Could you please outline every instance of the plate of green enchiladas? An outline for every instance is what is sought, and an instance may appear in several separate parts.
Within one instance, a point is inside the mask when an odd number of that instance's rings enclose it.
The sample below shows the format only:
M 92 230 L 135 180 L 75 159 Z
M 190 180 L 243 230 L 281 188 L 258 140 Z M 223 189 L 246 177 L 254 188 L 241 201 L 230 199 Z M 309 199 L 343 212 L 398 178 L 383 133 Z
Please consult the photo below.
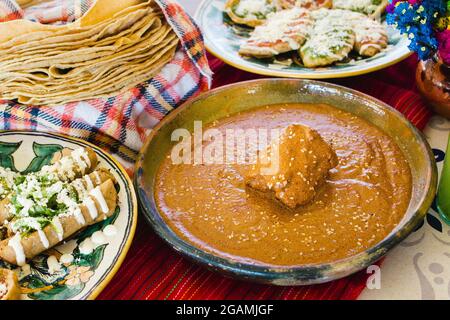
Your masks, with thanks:
M 207 49 L 220 59 L 237 68 L 254 73 L 273 76 L 299 78 L 338 78 L 358 75 L 382 69 L 404 59 L 410 55 L 408 48 L 409 40 L 401 35 L 385 21 L 384 16 L 387 0 L 204 0 L 196 12 L 196 19 L 202 28 Z
M 99 148 L 81 140 L 49 133 L 10 131 L 0 133 L 0 300 L 17 299 L 51 300 L 80 299 L 94 299 L 112 278 L 126 255 L 135 231 L 137 216 L 137 206 L 134 190 L 127 174 L 118 162 Z

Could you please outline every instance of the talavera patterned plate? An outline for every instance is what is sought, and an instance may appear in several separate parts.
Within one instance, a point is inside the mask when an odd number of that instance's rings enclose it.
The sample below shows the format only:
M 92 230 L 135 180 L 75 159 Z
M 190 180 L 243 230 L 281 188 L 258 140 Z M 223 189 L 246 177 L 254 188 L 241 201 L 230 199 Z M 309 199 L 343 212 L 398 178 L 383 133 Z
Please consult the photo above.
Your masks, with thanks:
M 389 40 L 388 48 L 373 57 L 353 61 L 321 68 L 308 68 L 297 65 L 285 66 L 270 61 L 253 58 L 244 58 L 238 54 L 239 47 L 249 36 L 251 29 L 234 24 L 224 12 L 224 7 L 226 0 L 203 0 L 195 15 L 196 20 L 199 24 L 203 32 L 207 49 L 211 53 L 225 62 L 237 68 L 250 72 L 258 74 L 280 77 L 315 79 L 349 77 L 363 74 L 382 69 L 403 60 L 411 54 L 407 47 L 410 41 L 401 36 L 396 30 L 389 26 L 387 27 Z
M 98 167 L 108 168 L 118 182 L 118 193 L 119 205 L 113 216 L 97 224 L 87 228 L 66 243 L 49 250 L 28 263 L 31 268 L 17 268 L 0 261 L 0 268 L 16 269 L 22 289 L 22 299 L 44 300 L 93 299 L 101 292 L 114 275 L 125 257 L 133 238 L 137 220 L 137 204 L 133 186 L 123 168 L 110 156 L 97 147 L 84 141 L 60 135 L 46 133 L 32 132 L 6 131 L 0 133 L 0 165 L 21 172 L 27 172 L 38 171 L 44 165 L 48 164 L 54 154 L 65 148 L 75 149 L 81 147 L 91 147 L 97 154 L 99 161 Z M 113 225 L 117 235 L 107 237 L 108 243 L 96 247 L 91 254 L 85 255 L 80 253 L 77 245 L 97 231 L 104 229 L 108 225 Z M 57 257 L 65 253 L 73 255 L 74 261 L 69 264 L 62 264 L 59 272 L 50 273 L 47 264 L 47 259 L 51 254 Z

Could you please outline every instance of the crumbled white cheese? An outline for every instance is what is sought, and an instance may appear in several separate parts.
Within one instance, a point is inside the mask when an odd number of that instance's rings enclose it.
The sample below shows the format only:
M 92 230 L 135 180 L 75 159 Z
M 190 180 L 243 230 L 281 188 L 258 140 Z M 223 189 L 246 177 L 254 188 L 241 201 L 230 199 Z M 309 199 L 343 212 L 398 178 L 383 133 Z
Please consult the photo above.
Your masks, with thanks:
M 241 16 L 248 15 L 252 15 L 265 12 L 266 10 L 267 5 L 266 0 L 240 0 L 239 3 L 236 8 L 236 14 L 240 15 Z
M 87 153 L 84 148 L 79 148 L 72 151 L 70 155 L 64 156 L 56 162 L 54 164 L 45 166 L 41 170 L 41 172 L 46 173 L 53 173 L 58 175 L 60 179 L 65 181 L 70 180 L 75 178 L 77 172 L 84 174 L 87 168 L 91 165 L 89 157 Z
M 379 6 L 372 0 L 333 0 L 333 8 L 340 9 L 345 9 L 359 12 L 367 14 L 371 14 L 375 12 Z
M 71 184 L 75 189 L 78 194 L 79 198 L 81 199 L 85 198 L 88 194 L 88 192 L 81 179 L 75 179 Z
M 25 216 L 27 217 L 22 217 L 17 219 L 12 222 L 11 223 L 11 228 L 14 233 L 20 232 L 20 228 L 24 225 L 28 226 L 33 229 L 36 230 L 41 230 L 41 226 L 37 218 L 33 217 L 31 217 Z
M 2 199 L 9 193 L 11 189 L 14 185 L 14 179 L 19 176 L 19 174 L 7 168 L 0 167 L 0 199 Z
M 23 266 L 26 262 L 26 258 L 23 247 L 21 243 L 21 237 L 19 233 L 16 233 L 8 242 L 8 246 L 10 246 L 13 250 L 15 252 L 17 265 L 19 266 Z
M 47 189 L 47 193 L 50 194 L 56 194 L 62 191 L 62 190 L 64 186 L 63 182 L 59 181 L 57 181 L 49 187 Z
M 270 15 L 266 23 L 266 24 L 256 27 L 247 43 L 270 43 L 275 44 L 281 42 L 286 42 L 293 51 L 300 47 L 299 39 L 304 40 L 308 35 L 312 25 L 312 20 L 309 15 L 309 13 L 305 9 L 294 7 L 294 8 L 277 12 Z M 274 51 L 275 54 L 279 53 Z

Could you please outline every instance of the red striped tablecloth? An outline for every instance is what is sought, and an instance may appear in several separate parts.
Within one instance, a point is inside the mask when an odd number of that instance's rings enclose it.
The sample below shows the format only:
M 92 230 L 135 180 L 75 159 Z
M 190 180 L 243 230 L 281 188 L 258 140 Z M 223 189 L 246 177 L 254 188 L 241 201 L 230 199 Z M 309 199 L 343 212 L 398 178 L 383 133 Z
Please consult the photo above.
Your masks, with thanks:
M 235 299 L 239 300 L 250 299 L 356 299 L 364 288 L 367 274 L 363 271 L 343 279 L 326 284 L 300 287 L 280 287 L 256 284 L 230 279 L 210 271 L 187 260 L 171 249 L 160 239 L 155 234 L 141 217 L 134 242 L 125 261 L 117 274 L 98 299 Z M 399 64 L 371 74 L 357 77 L 335 80 L 333 82 L 359 90 L 378 98 L 399 110 L 420 129 L 424 128 L 431 114 L 425 106 L 424 102 L 416 91 L 414 77 L 417 58 L 413 56 Z M 215 74 L 213 84 L 214 88 L 226 84 L 262 77 L 237 70 L 210 56 L 210 64 Z

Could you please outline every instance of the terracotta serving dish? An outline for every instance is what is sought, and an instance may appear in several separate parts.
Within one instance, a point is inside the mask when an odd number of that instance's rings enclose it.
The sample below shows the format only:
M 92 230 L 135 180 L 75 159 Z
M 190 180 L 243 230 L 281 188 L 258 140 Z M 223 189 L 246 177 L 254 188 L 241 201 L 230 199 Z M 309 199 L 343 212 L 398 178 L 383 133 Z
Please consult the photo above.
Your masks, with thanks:
M 356 91 L 332 84 L 317 81 L 278 79 L 265 79 L 233 84 L 207 92 L 184 104 L 161 121 L 148 138 L 138 158 L 134 182 L 137 190 L 142 212 L 157 233 L 177 251 L 195 261 L 227 275 L 258 282 L 280 285 L 305 285 L 325 282 L 344 277 L 367 267 L 375 262 L 410 234 L 424 217 L 432 202 L 436 190 L 437 172 L 434 157 L 428 144 L 420 132 L 399 112 L 380 101 Z M 219 257 L 203 251 L 179 238 L 167 225 L 161 216 L 155 203 L 154 194 L 155 177 L 160 164 L 175 142 L 171 142 L 171 132 L 178 128 L 186 128 L 192 131 L 194 120 L 202 120 L 204 124 L 223 118 L 227 115 L 269 104 L 281 103 L 327 103 L 343 110 L 351 112 L 375 125 L 394 138 L 409 162 L 413 180 L 412 198 L 405 216 L 396 228 L 383 240 L 364 252 L 332 263 L 308 265 L 298 265 L 290 267 L 271 267 L 242 263 Z

